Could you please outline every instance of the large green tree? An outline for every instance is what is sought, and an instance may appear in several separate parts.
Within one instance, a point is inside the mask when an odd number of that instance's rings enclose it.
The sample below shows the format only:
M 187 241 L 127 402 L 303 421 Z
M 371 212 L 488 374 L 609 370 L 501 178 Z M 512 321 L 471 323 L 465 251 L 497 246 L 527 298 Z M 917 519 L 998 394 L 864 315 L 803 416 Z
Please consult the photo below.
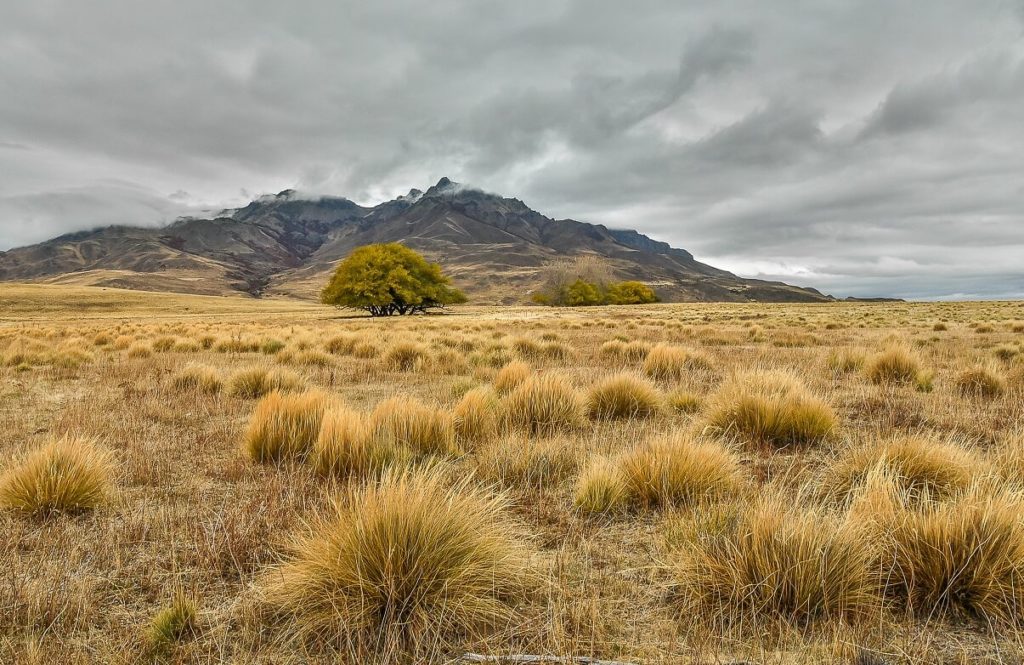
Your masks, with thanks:
M 384 316 L 410 314 L 466 301 L 465 294 L 451 286 L 451 280 L 443 274 L 440 265 L 429 262 L 417 252 L 398 243 L 385 243 L 359 247 L 339 263 L 331 279 L 320 295 L 324 304 L 365 310 L 373 316 Z

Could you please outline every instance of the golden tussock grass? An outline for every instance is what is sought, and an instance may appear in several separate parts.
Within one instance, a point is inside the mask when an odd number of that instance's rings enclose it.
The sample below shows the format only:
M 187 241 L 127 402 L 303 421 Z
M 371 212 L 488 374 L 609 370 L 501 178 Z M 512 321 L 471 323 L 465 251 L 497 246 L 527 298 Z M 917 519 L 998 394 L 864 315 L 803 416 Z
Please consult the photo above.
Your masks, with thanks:
M 316 390 L 297 394 L 285 394 L 275 391 L 265 396 L 256 406 L 243 439 L 244 449 L 253 460 L 260 462 L 277 462 L 289 459 L 303 459 L 309 452 L 318 438 L 324 413 L 332 404 L 334 398 L 323 392 Z
M 570 440 L 558 437 L 548 438 L 514 436 L 502 437 L 481 448 L 476 455 L 476 466 L 478 474 L 483 478 L 509 487 L 534 488 L 538 489 L 558 484 L 576 471 L 580 457 L 578 447 Z
M 261 397 L 273 391 L 287 392 L 300 389 L 304 383 L 298 375 L 288 370 L 278 368 L 270 369 L 263 367 L 251 367 L 234 372 L 227 380 L 228 393 L 233 396 L 248 399 L 253 399 Z
M 968 397 L 994 398 L 1003 395 L 1007 390 L 1007 381 L 998 368 L 987 366 L 974 366 L 961 371 L 954 377 L 954 384 L 961 395 Z
M 66 437 L 52 441 L 30 453 L 0 476 L 0 506 L 38 517 L 45 517 L 56 514 L 74 514 L 94 509 L 107 501 L 113 490 L 113 464 L 109 453 L 90 440 L 76 437 Z
M 547 433 L 570 430 L 583 427 L 586 423 L 584 399 L 570 382 L 560 374 L 554 372 L 530 376 L 509 393 L 505 399 L 505 418 L 509 426 L 535 433 Z
M 479 491 L 465 481 L 454 481 L 436 469 L 425 472 L 387 475 L 380 483 L 357 489 L 311 520 L 307 529 L 292 542 L 290 559 L 265 578 L 263 593 L 267 604 L 282 622 L 282 630 L 303 641 L 327 642 L 359 662 L 383 655 L 397 662 L 434 662 L 466 639 L 498 632 L 516 624 L 517 607 L 531 587 L 530 553 L 524 533 L 505 516 L 505 499 Z
M 192 390 L 207 394 L 217 394 L 224 388 L 224 382 L 217 370 L 209 366 L 194 364 L 185 367 L 174 375 L 171 380 L 172 387 L 176 390 Z
M 154 616 L 148 627 L 146 637 L 150 647 L 157 653 L 166 652 L 179 642 L 195 635 L 199 628 L 199 608 L 195 597 L 180 590 L 176 590 L 172 598 L 171 602 Z
M 688 370 L 705 369 L 711 369 L 713 365 L 711 359 L 702 353 L 688 348 L 666 344 L 658 344 L 647 353 L 643 366 L 643 371 L 652 378 L 663 381 L 677 381 L 683 377 Z
M 453 409 L 455 430 L 460 440 L 475 444 L 493 439 L 498 433 L 501 417 L 501 403 L 496 393 L 492 388 L 485 386 L 480 386 L 467 391 Z
M 390 441 L 372 436 L 369 421 L 366 415 L 341 406 L 335 406 L 325 412 L 310 458 L 313 467 L 319 475 L 340 477 L 376 475 L 388 468 L 404 464 L 410 457 L 408 449 L 395 445 Z
M 505 364 L 496 374 L 493 381 L 494 388 L 499 394 L 504 395 L 510 392 L 532 375 L 532 371 L 529 365 L 524 362 L 516 360 Z
M 836 415 L 828 404 L 808 391 L 799 379 L 791 374 L 777 371 L 742 372 L 730 378 L 711 398 L 707 407 L 707 423 L 716 431 L 723 435 L 739 437 L 749 441 L 779 447 L 817 443 L 827 437 L 836 426 Z
M 678 435 L 669 437 L 662 437 L 636 445 L 610 460 L 599 459 L 594 462 L 595 468 L 587 468 L 576 483 L 575 505 L 586 512 L 602 513 L 629 507 L 649 508 L 698 503 L 709 500 L 718 500 L 735 494 L 741 486 L 743 477 L 738 457 L 719 443 L 696 441 Z
M 923 369 L 922 362 L 916 353 L 904 346 L 892 346 L 872 356 L 866 360 L 864 367 L 865 374 L 872 383 L 881 384 L 914 385 L 920 389 L 925 390 L 930 389 L 931 378 L 929 372 Z
M 663 408 L 664 398 L 653 384 L 633 374 L 621 373 L 606 378 L 591 386 L 587 394 L 587 408 L 589 415 L 593 418 L 601 420 L 628 419 L 634 418 L 638 419 L 647 418 L 655 415 Z
M 450 414 L 428 406 L 416 399 L 408 396 L 398 396 L 379 402 L 370 415 L 369 420 L 371 435 L 383 444 L 408 448 L 415 455 L 454 455 L 460 452 L 456 439 L 453 419 Z
M 967 488 L 971 482 L 986 470 L 986 462 L 980 455 L 958 443 L 938 441 L 924 437 L 906 435 L 879 439 L 847 449 L 833 459 L 824 470 L 821 479 L 822 492 L 845 503 L 865 487 L 870 476 L 875 473 L 884 473 L 902 493 L 917 500 L 939 499 L 948 497 Z
M 857 624 L 873 617 L 881 607 L 880 583 L 873 550 L 860 529 L 852 522 L 834 516 L 818 508 L 802 506 L 788 498 L 769 494 L 734 505 L 711 505 L 697 510 L 690 519 L 690 532 L 673 556 L 675 583 L 674 595 L 684 615 L 704 617 L 730 625 L 742 625 L 755 632 L 773 617 L 798 625 L 827 621 Z
M 426 347 L 418 343 L 405 341 L 401 341 L 388 348 L 382 358 L 385 367 L 394 371 L 411 372 L 421 370 L 425 364 L 429 361 L 430 355 Z
M 704 401 L 703 397 L 687 390 L 682 389 L 678 389 L 669 393 L 666 397 L 666 405 L 673 411 L 680 413 L 689 414 L 697 412 L 703 407 Z
M 1023 506 L 1019 494 L 983 481 L 950 500 L 917 504 L 888 478 L 880 474 L 854 505 L 854 512 L 872 527 L 872 538 L 880 544 L 879 558 L 887 595 L 913 615 L 927 617 L 951 616 L 1007 624 L 1019 622 L 1020 608 L 1024 606 L 1024 529 L 1020 517 Z

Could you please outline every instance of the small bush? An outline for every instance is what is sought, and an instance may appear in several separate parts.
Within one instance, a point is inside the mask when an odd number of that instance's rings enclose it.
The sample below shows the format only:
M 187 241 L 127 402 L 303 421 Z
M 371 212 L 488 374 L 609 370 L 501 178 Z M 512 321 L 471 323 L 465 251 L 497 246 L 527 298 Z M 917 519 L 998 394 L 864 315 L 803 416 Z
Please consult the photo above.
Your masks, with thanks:
M 582 427 L 586 423 L 584 401 L 568 380 L 557 374 L 550 373 L 532 376 L 521 383 L 507 396 L 505 404 L 505 415 L 507 423 L 511 426 L 535 433 L 545 433 Z
M 307 455 L 318 438 L 323 415 L 331 404 L 331 398 L 323 392 L 313 391 L 297 394 L 283 394 L 275 390 L 261 400 L 254 411 L 244 438 L 244 447 L 251 458 L 259 462 L 277 462 L 292 458 L 301 459 Z
M 869 542 L 853 523 L 836 519 L 824 511 L 799 507 L 787 498 L 768 495 L 749 504 L 723 508 L 712 505 L 697 513 L 693 539 L 676 554 L 676 595 L 685 614 L 732 625 L 758 623 L 768 614 L 799 625 L 828 620 L 856 623 L 872 616 L 879 606 L 880 587 Z
M 415 399 L 407 396 L 397 396 L 379 403 L 370 415 L 370 434 L 383 444 L 407 448 L 417 455 L 454 455 L 460 452 L 456 443 L 453 419 L 450 415 L 427 406 Z
M 963 370 L 955 376 L 954 383 L 960 394 L 966 397 L 978 397 L 993 398 L 998 397 L 1005 393 L 1007 388 L 1006 380 L 999 371 L 994 368 L 982 366 L 978 366 Z
M 632 418 L 646 418 L 654 415 L 661 409 L 662 397 L 652 384 L 632 374 L 618 374 L 605 378 L 590 388 L 587 399 L 588 412 L 592 418 L 606 420 Z
M 682 378 L 687 370 L 694 369 L 709 369 L 712 365 L 711 361 L 704 355 L 683 347 L 664 344 L 658 344 L 647 354 L 643 367 L 644 373 L 657 380 L 668 381 L 676 381 Z
M 531 376 L 532 372 L 528 364 L 521 361 L 512 361 L 503 366 L 495 376 L 493 383 L 494 387 L 498 394 L 504 395 L 510 392 Z
M 113 467 L 108 453 L 89 440 L 71 437 L 65 437 L 51 442 L 31 453 L 0 477 L 0 505 L 37 517 L 45 517 L 56 514 L 75 514 L 91 510 L 104 503 L 111 493 Z
M 214 368 L 203 365 L 189 365 L 174 375 L 171 381 L 172 388 L 181 391 L 196 391 L 207 394 L 218 394 L 223 388 L 224 383 L 219 374 Z
M 836 425 L 836 415 L 825 402 L 810 394 L 799 380 L 793 376 L 782 372 L 755 372 L 736 375 L 718 390 L 708 407 L 708 424 L 720 433 L 737 435 L 753 442 L 779 447 L 816 443 L 827 437 Z
M 455 429 L 460 440 L 476 443 L 490 440 L 497 434 L 500 420 L 500 403 L 494 390 L 485 386 L 472 389 L 465 393 L 453 411 Z
M 504 500 L 491 497 L 463 482 L 453 483 L 436 469 L 424 475 L 390 475 L 380 483 L 354 492 L 312 521 L 310 530 L 295 540 L 290 559 L 269 578 L 264 586 L 265 598 L 295 638 L 347 645 L 352 653 L 389 653 L 398 662 L 433 662 L 435 656 L 446 655 L 470 635 L 479 636 L 509 624 L 532 582 L 525 535 L 506 518 Z

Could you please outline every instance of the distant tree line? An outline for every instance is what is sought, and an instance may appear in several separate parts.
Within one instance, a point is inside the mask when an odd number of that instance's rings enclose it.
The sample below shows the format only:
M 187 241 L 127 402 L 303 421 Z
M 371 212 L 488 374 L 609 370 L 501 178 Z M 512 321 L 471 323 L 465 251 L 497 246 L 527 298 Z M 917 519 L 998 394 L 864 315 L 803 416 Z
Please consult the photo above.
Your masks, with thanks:
M 543 270 L 544 280 L 542 286 L 533 294 L 532 299 L 535 303 L 553 306 L 587 306 L 613 304 L 618 305 L 643 304 L 657 302 L 656 293 L 647 285 L 638 281 L 614 281 L 612 270 L 605 261 L 593 255 L 584 255 L 551 262 Z

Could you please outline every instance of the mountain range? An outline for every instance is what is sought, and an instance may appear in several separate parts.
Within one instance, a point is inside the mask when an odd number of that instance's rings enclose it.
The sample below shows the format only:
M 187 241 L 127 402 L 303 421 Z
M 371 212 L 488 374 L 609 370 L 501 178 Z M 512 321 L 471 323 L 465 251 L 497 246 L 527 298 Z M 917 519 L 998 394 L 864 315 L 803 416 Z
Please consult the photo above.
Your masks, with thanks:
M 603 257 L 619 278 L 646 281 L 665 301 L 737 301 L 810 302 L 832 300 L 818 291 L 777 282 L 743 278 L 697 261 L 690 253 L 631 230 L 617 230 L 569 219 L 551 219 L 520 202 L 442 179 L 425 191 L 416 190 L 370 208 L 340 197 L 304 198 L 291 189 L 259 198 L 242 208 L 225 210 L 213 219 L 182 218 L 162 228 L 111 226 L 64 235 L 45 242 L 0 253 L 0 280 L 49 282 L 205 294 L 243 292 L 256 296 L 316 297 L 336 263 L 357 246 L 380 242 L 401 242 L 438 261 L 475 303 L 524 303 L 539 284 L 543 265 L 557 258 L 588 253 Z

